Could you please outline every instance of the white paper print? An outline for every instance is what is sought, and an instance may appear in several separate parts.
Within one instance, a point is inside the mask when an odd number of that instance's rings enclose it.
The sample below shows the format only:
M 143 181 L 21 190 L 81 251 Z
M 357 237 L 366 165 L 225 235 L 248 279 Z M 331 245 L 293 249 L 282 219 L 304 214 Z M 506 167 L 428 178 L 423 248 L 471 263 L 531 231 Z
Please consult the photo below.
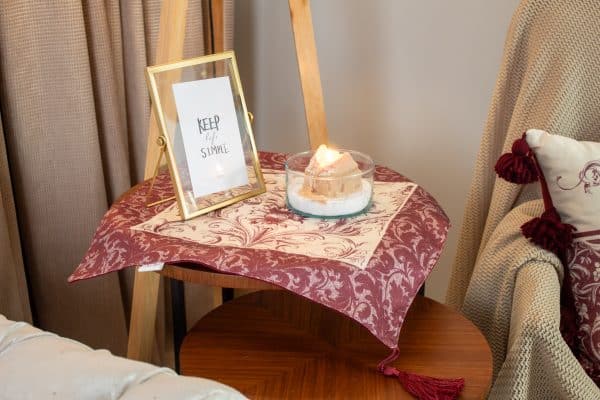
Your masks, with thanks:
M 230 83 L 228 77 L 216 78 L 177 83 L 172 85 L 193 193 L 196 198 L 213 193 L 248 184 L 248 178 L 247 171 Z

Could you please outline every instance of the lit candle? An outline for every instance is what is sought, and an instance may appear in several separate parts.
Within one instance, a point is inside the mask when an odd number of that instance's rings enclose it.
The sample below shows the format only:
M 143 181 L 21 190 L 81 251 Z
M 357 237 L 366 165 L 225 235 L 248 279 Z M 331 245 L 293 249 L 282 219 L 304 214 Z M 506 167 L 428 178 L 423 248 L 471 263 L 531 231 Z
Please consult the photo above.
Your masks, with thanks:
M 299 168 L 298 160 L 303 159 L 306 163 L 306 153 L 301 153 L 289 158 L 286 168 L 288 174 L 286 188 L 288 205 L 294 210 L 304 215 L 322 217 L 337 217 L 354 215 L 365 210 L 370 203 L 372 193 L 373 171 L 373 162 L 369 157 L 357 152 L 330 149 L 325 145 L 321 145 L 308 161 L 308 166 Z M 355 159 L 361 160 L 361 169 Z
M 346 196 L 361 189 L 361 172 L 358 167 L 358 165 L 349 153 L 343 152 L 328 148 L 326 145 L 320 145 L 308 165 L 305 171 L 304 194 L 309 194 L 331 198 Z

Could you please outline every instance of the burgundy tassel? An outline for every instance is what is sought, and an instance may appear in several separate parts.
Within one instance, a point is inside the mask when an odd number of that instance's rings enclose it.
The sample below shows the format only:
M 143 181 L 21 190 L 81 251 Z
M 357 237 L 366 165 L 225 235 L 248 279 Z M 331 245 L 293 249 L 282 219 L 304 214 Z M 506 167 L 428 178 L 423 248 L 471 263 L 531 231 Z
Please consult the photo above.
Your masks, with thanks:
M 397 359 L 399 355 L 399 351 L 397 347 L 391 354 L 378 365 L 378 370 L 386 376 L 393 376 L 398 378 L 401 384 L 406 391 L 420 400 L 452 400 L 457 399 L 464 387 L 464 378 L 452 379 L 445 379 L 429 377 L 401 371 L 387 364 Z
M 504 154 L 499 158 L 495 166 L 496 173 L 502 178 L 510 182 L 518 184 L 526 184 L 534 182 L 538 180 L 538 174 L 536 164 L 530 148 L 526 142 L 524 133 L 522 138 L 516 140 L 512 146 L 512 152 Z
M 454 379 L 443 379 L 424 376 L 397 370 L 396 368 L 389 366 L 385 366 L 381 372 L 387 376 L 393 376 L 397 377 L 405 390 L 412 395 L 421 400 L 453 400 L 458 398 L 464 386 L 464 378 Z
M 524 236 L 530 239 L 531 242 L 545 249 L 554 253 L 558 256 L 562 258 L 572 242 L 573 238 L 573 232 L 577 229 L 572 225 L 562 223 L 559 215 L 553 206 L 544 212 L 541 217 L 537 217 L 522 225 L 521 230 Z

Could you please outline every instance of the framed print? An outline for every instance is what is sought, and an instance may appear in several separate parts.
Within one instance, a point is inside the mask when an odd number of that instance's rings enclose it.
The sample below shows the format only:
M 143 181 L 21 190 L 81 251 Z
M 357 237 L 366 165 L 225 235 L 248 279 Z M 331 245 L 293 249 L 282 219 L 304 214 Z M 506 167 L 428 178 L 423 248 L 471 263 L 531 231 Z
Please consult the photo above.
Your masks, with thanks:
M 234 53 L 230 51 L 147 68 L 147 80 L 168 163 L 181 216 L 186 220 L 265 192 L 265 186 L 259 163 L 250 120 L 244 98 Z

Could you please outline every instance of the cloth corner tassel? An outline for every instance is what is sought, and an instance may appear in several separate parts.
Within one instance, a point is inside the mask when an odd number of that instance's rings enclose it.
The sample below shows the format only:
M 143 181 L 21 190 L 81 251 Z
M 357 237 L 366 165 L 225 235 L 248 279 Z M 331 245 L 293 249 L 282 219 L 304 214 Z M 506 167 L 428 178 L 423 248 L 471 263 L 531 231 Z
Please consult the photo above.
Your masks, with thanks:
M 395 348 L 390 356 L 379 363 L 378 369 L 383 375 L 396 377 L 406 391 L 420 400 L 452 400 L 457 399 L 464 387 L 464 378 L 449 379 L 435 378 L 402 371 L 401 371 L 387 364 L 389 364 L 399 357 L 399 349 Z
M 517 184 L 526 184 L 534 182 L 538 180 L 539 176 L 535 160 L 525 138 L 525 133 L 523 136 L 515 141 L 512 146 L 512 151 L 501 156 L 498 160 L 495 166 L 495 172 L 502 178 L 510 182 Z
M 573 239 L 573 232 L 577 230 L 573 225 L 562 223 L 560 216 L 554 207 L 548 209 L 539 217 L 534 218 L 521 226 L 521 230 L 524 236 L 533 243 L 545 249 L 554 253 L 559 257 L 563 257 L 565 253 L 572 243 Z

